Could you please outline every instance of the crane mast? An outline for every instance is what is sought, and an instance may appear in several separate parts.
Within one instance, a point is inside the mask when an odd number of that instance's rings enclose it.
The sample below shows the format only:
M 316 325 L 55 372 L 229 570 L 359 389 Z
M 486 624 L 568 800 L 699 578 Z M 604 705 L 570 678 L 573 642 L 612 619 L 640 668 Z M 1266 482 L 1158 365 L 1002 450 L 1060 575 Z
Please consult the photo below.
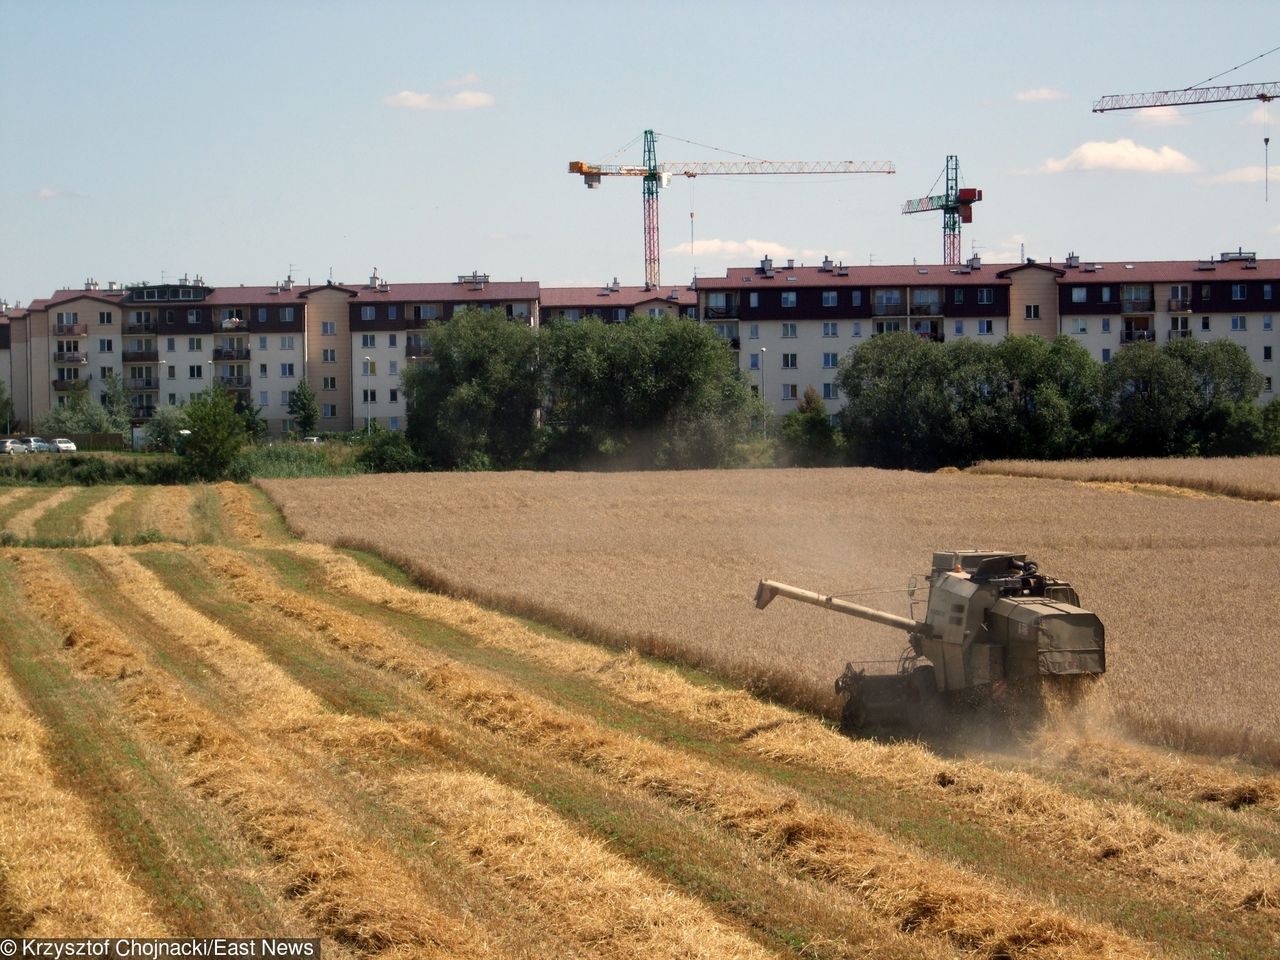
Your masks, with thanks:
M 581 161 L 570 161 L 568 172 L 582 176 L 586 188 L 597 189 L 603 176 L 641 176 L 644 223 L 645 284 L 654 288 L 660 284 L 659 222 L 659 189 L 668 185 L 671 177 L 766 175 L 856 174 L 870 173 L 891 174 L 895 172 L 893 163 L 888 161 L 764 161 L 760 160 L 707 162 L 658 162 L 656 155 L 656 136 L 653 130 L 645 130 L 643 163 L 639 165 L 592 164 Z
M 958 188 L 959 175 L 958 155 L 947 155 L 945 169 L 945 193 L 906 201 L 902 208 L 903 215 L 940 210 L 943 214 L 943 263 L 947 265 L 958 265 L 961 261 L 961 223 L 972 223 L 972 204 L 982 199 L 982 190 L 973 188 Z

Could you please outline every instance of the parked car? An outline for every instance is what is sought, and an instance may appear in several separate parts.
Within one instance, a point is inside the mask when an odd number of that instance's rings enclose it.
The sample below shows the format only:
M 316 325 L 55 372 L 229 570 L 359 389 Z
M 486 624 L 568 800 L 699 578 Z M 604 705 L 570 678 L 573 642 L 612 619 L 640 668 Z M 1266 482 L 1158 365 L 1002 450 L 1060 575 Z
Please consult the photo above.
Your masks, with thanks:
M 76 452 L 77 448 L 74 442 L 66 438 L 56 438 L 50 442 L 51 452 Z
M 29 453 L 42 453 L 51 451 L 51 445 L 46 441 L 39 437 L 32 436 L 24 438 L 22 442 L 25 444 Z
M 303 443 L 314 444 L 318 444 L 323 443 L 322 437 L 316 436 L 307 436 L 303 438 Z
M 21 440 L 15 439 L 5 439 L 0 442 L 0 454 L 11 455 L 27 454 L 27 446 Z

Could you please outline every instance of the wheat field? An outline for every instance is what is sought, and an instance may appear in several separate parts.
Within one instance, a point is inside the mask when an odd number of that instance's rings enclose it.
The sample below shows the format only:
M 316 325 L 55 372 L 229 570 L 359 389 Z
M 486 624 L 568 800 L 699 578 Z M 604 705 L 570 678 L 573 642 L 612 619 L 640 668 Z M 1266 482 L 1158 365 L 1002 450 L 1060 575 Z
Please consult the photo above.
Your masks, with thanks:
M 969 473 L 1073 480 L 1087 482 L 1153 485 L 1178 490 L 1194 491 L 1252 500 L 1273 501 L 1280 500 L 1280 456 L 1240 458 L 1166 458 L 1096 459 L 1073 461 L 984 461 L 969 468 Z
M 1280 621 L 1280 512 L 1268 504 L 1221 499 L 1144 496 L 1057 480 L 839 469 L 628 474 L 561 474 L 425 475 L 263 483 L 294 529 L 307 538 L 370 548 L 411 568 L 421 582 L 555 622 L 586 636 L 711 667 L 748 687 L 815 710 L 832 710 L 831 684 L 847 660 L 894 660 L 904 642 L 889 628 L 782 601 L 758 612 L 751 603 L 757 579 L 769 577 L 906 615 L 905 584 L 912 573 L 926 573 L 934 548 L 1010 549 L 1031 554 L 1048 574 L 1070 580 L 1107 627 L 1109 710 L 1147 738 L 1173 745 L 1280 759 L 1280 656 L 1276 656 L 1274 624 Z

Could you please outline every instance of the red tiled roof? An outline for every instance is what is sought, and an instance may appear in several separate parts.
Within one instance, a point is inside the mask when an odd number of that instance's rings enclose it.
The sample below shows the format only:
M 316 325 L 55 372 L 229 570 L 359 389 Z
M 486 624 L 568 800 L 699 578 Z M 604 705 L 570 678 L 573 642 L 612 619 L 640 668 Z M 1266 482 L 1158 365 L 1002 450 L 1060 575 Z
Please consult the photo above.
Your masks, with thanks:
M 347 285 L 333 284 L 332 288 L 345 290 L 358 302 L 441 302 L 456 301 L 481 302 L 523 300 L 533 301 L 539 298 L 540 287 L 538 281 L 488 281 L 478 290 L 471 281 L 456 282 L 388 283 L 386 289 L 364 285 Z M 307 288 L 306 293 L 330 288 L 326 286 Z
M 1058 283 L 1064 285 L 1095 283 L 1171 282 L 1211 282 L 1215 280 L 1280 280 L 1280 259 L 1259 259 L 1254 261 L 1233 260 L 1204 262 L 1213 269 L 1200 269 L 1201 261 L 1129 261 L 1101 262 L 1081 260 L 1079 267 L 1064 268 L 1062 264 L 1053 265 L 1065 271 Z
M 758 267 L 730 268 L 723 278 L 699 278 L 696 285 L 702 290 L 747 287 L 824 287 L 934 285 L 966 285 L 981 286 L 1008 285 L 1009 281 L 1000 279 L 996 273 L 1013 265 L 1005 264 L 983 264 L 980 269 L 966 272 L 967 268 L 942 265 L 888 265 L 835 267 L 830 272 L 819 267 L 799 266 L 790 268 L 774 264 L 772 278 L 766 277 Z
M 30 301 L 26 309 L 30 311 L 47 309 L 76 299 L 87 299 L 118 306 L 122 301 L 125 291 L 121 290 L 108 291 L 98 290 L 68 289 L 61 289 L 56 291 L 49 297 Z
M 601 308 L 626 308 L 652 302 L 674 303 L 683 306 L 696 306 L 696 291 L 684 286 L 664 286 L 647 288 L 643 286 L 620 286 L 616 289 L 609 287 L 541 287 L 541 303 L 543 307 L 562 308 L 566 307 Z

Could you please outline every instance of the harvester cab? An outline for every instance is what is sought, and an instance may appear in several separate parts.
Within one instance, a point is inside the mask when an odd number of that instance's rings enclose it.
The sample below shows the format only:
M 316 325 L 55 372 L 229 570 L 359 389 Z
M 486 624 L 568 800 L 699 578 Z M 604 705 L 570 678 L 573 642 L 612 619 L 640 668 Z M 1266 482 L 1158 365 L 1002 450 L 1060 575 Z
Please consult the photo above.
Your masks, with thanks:
M 899 629 L 907 634 L 908 644 L 893 675 L 868 673 L 868 664 L 849 662 L 836 682 L 836 692 L 844 696 L 843 725 L 855 730 L 870 722 L 877 724 L 901 721 L 909 725 L 930 724 L 944 709 L 989 704 L 1017 710 L 1036 709 L 1046 688 L 1073 696 L 1082 678 L 1095 677 L 1105 672 L 1105 630 L 1097 615 L 1080 607 L 1078 595 L 1068 582 L 1044 576 L 1026 554 L 968 550 L 934 552 L 923 621 L 880 611 L 837 598 L 771 581 L 759 582 L 755 604 L 761 610 L 779 595 Z

